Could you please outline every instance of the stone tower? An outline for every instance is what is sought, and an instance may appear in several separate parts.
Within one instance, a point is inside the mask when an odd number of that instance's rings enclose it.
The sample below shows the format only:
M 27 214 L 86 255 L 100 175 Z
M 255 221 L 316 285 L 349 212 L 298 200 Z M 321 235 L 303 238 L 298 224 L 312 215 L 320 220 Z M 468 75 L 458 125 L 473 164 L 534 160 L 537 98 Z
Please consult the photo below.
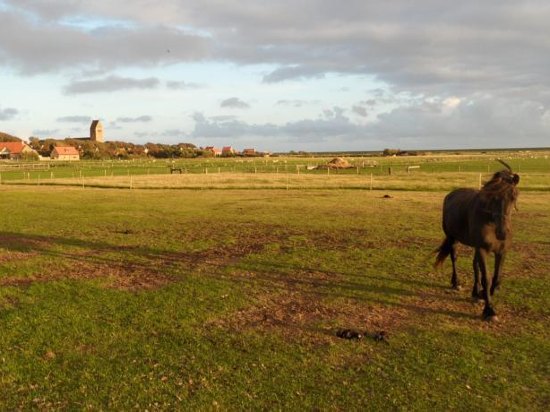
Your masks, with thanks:
M 104 142 L 103 128 L 102 123 L 98 120 L 93 120 L 90 127 L 90 140 L 100 142 Z

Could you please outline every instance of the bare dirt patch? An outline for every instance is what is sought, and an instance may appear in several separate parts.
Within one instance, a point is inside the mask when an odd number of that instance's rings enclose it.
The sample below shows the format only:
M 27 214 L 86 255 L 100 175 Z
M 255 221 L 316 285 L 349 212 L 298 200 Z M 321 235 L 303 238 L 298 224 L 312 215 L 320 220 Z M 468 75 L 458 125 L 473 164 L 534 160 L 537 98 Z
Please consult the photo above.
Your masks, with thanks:
M 406 318 L 406 310 L 398 308 L 374 304 L 369 304 L 350 299 L 340 299 L 336 301 L 329 301 L 314 293 L 306 293 L 289 290 L 285 293 L 257 296 L 255 304 L 209 322 L 209 326 L 219 327 L 234 332 L 245 332 L 253 330 L 257 332 L 269 333 L 276 331 L 287 339 L 307 342 L 315 344 L 331 342 L 335 340 L 337 331 L 342 328 L 352 328 L 368 333 L 380 331 L 392 331 L 399 327 Z
M 0 279 L 0 286 L 19 287 L 28 287 L 33 283 L 40 280 L 40 279 L 34 276 L 29 276 L 31 277 L 20 278 L 22 277 L 8 277 Z
M 32 283 L 68 279 L 77 280 L 104 279 L 107 287 L 125 290 L 155 289 L 176 281 L 181 278 L 173 273 L 175 268 L 198 272 L 209 270 L 213 268 L 217 270 L 236 263 L 248 255 L 261 252 L 267 243 L 278 238 L 273 236 L 264 236 L 260 233 L 254 237 L 244 232 L 226 242 L 219 239 L 210 247 L 199 251 L 165 252 L 140 248 L 136 246 L 103 246 L 98 249 L 90 248 L 78 251 L 52 252 L 47 241 L 14 236 L 3 236 L 4 241 L 12 241 L 29 248 L 36 248 L 36 252 L 10 252 L 0 256 L 0 261 L 17 259 L 22 260 L 45 253 L 51 256 L 56 256 L 63 260 L 63 268 L 49 266 L 45 266 L 40 273 L 25 277 L 7 277 L 0 280 L 0 285 L 6 286 L 29 287 Z M 202 234 L 199 240 L 208 235 Z M 195 232 L 192 236 L 199 236 Z
M 181 263 L 188 266 L 191 269 L 199 270 L 214 266 L 217 267 L 224 267 L 236 263 L 241 259 L 248 255 L 261 252 L 264 248 L 264 244 L 256 243 L 252 243 L 236 242 L 238 243 L 222 245 L 198 251 L 183 252 L 170 254 L 167 258 L 172 261 Z
M 73 268 L 68 278 L 73 279 L 104 279 L 107 287 L 124 290 L 132 291 L 152 289 L 156 289 L 178 280 L 178 278 L 163 271 L 163 267 L 154 265 L 148 266 L 126 263 L 122 263 L 114 265 L 110 264 L 96 264 L 85 262 L 78 262 Z
M 50 269 L 39 274 L 26 277 L 8 277 L 0 279 L 0 286 L 25 287 L 30 287 L 33 283 L 40 282 L 48 282 L 62 280 L 85 280 L 104 279 L 107 287 L 127 290 L 152 289 L 161 287 L 176 280 L 174 276 L 167 275 L 159 270 L 138 266 L 119 264 L 115 265 L 111 264 L 101 264 L 85 261 L 75 261 L 68 270 L 54 270 Z
M 550 246 L 543 244 L 528 243 L 518 242 L 512 246 L 513 251 L 518 253 L 521 257 L 521 261 L 517 268 L 515 268 L 513 272 L 514 276 L 530 277 L 535 276 L 541 277 L 546 275 L 546 271 L 540 269 L 545 265 L 547 265 L 550 260 Z M 536 275 L 538 271 L 540 275 Z
M 15 262 L 32 258 L 39 254 L 36 252 L 22 252 L 12 251 L 8 251 L 6 252 L 0 252 L 0 264 L 5 263 L 11 262 Z

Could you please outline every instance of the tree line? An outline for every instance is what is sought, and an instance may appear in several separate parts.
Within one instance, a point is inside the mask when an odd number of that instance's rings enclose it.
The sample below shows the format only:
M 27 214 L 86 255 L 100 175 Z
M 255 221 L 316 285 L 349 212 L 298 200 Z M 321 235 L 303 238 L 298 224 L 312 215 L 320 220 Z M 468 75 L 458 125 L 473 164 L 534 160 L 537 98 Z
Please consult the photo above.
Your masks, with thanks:
M 147 143 L 143 145 L 117 141 L 102 142 L 98 142 L 90 140 L 67 138 L 63 140 L 49 139 L 40 139 L 32 136 L 29 140 L 30 147 L 37 151 L 40 156 L 49 157 L 56 146 L 73 146 L 79 151 L 81 159 L 96 160 L 121 159 L 127 159 L 151 157 L 156 158 L 192 158 L 202 156 L 204 151 L 190 143 L 181 143 L 173 145 L 152 143 Z

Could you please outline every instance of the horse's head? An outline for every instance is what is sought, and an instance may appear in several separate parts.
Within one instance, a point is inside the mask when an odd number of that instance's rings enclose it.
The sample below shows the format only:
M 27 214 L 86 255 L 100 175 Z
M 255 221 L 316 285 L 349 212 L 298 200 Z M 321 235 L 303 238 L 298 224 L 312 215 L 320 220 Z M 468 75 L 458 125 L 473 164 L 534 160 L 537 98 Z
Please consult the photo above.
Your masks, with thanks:
M 499 240 L 504 240 L 509 229 L 509 224 L 512 210 L 516 205 L 518 194 L 517 186 L 520 179 L 519 175 L 513 172 L 510 166 L 499 158 L 498 161 L 504 165 L 506 169 L 496 172 L 491 179 L 483 187 L 480 193 L 486 204 L 486 209 L 491 215 L 492 220 L 495 224 L 496 235 Z

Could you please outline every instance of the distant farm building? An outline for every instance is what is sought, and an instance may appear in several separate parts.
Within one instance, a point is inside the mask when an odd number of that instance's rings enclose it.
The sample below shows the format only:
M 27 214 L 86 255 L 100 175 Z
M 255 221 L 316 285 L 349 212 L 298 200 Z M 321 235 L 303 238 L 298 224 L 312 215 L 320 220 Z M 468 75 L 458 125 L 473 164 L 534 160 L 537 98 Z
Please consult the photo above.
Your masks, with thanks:
M 235 155 L 235 151 L 232 146 L 226 146 L 222 148 L 222 152 L 221 155 L 224 156 L 231 156 Z
M 204 148 L 205 151 L 210 151 L 215 156 L 221 156 L 222 152 L 222 150 L 218 148 L 211 146 Z
M 103 126 L 101 122 L 98 120 L 93 120 L 90 127 L 90 140 L 100 142 L 104 142 Z
M 26 155 L 30 155 L 36 152 L 29 146 L 23 142 L 0 142 L 0 159 L 4 159 L 17 160 L 24 158 Z
M 247 148 L 242 151 L 243 156 L 256 156 L 257 154 L 255 149 L 253 148 Z
M 69 161 L 80 160 L 80 156 L 78 151 L 75 147 L 69 146 L 56 146 L 52 151 L 50 157 L 55 160 L 60 160 Z

